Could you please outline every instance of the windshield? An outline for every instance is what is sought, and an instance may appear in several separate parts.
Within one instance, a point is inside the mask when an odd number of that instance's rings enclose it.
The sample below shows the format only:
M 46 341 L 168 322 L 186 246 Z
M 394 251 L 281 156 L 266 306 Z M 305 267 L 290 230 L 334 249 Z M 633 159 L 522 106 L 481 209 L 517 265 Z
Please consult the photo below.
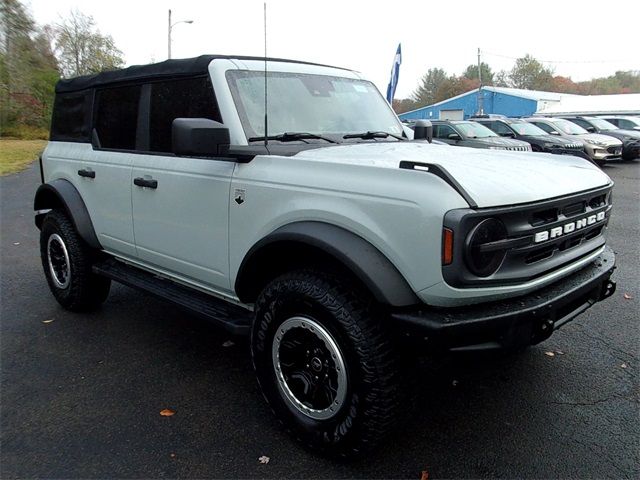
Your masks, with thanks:
M 470 138 L 476 138 L 497 137 L 498 135 L 494 132 L 485 126 L 478 123 L 472 122 L 465 122 L 463 123 L 456 123 L 455 125 L 458 129 L 465 137 Z
M 588 121 L 594 126 L 603 131 L 610 130 L 615 130 L 619 128 L 613 124 L 605 120 L 597 118 L 590 118 Z
M 401 125 L 387 103 L 372 83 L 363 80 L 321 75 L 275 72 L 268 72 L 268 137 L 290 132 L 303 132 L 318 135 L 338 135 L 341 141 L 343 134 L 367 132 L 384 132 L 401 136 L 403 132 Z M 227 72 L 227 80 L 247 138 L 265 136 L 264 99 L 264 71 L 231 70 Z
M 588 133 L 587 130 L 578 125 L 566 120 L 555 120 L 551 123 L 566 134 L 573 135 L 580 134 L 584 134 Z
M 520 135 L 549 135 L 548 133 L 536 126 L 530 123 L 524 122 L 512 122 L 508 125 Z

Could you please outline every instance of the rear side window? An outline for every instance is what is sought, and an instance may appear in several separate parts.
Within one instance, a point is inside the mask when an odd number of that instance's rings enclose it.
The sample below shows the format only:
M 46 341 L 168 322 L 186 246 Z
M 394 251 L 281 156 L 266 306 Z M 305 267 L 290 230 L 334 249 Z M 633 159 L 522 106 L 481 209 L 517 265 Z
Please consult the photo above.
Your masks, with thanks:
M 508 126 L 501 122 L 495 121 L 491 123 L 491 129 L 495 132 L 499 134 L 512 134 L 513 132 Z
M 433 136 L 437 138 L 443 138 L 448 139 L 451 134 L 456 132 L 453 128 L 448 125 L 436 125 L 436 128 L 434 133 Z
M 570 119 L 570 121 L 577 124 L 582 127 L 586 129 L 592 127 L 592 125 L 588 122 L 584 120 L 580 119 Z
M 207 77 L 200 77 L 155 83 L 151 84 L 151 90 L 149 124 L 149 146 L 150 151 L 167 153 L 172 152 L 171 135 L 172 121 L 177 118 L 207 118 L 221 122 L 220 115 L 211 85 Z
M 545 123 L 537 122 L 530 122 L 532 123 L 543 130 L 548 133 L 552 133 L 556 131 L 554 128 Z
M 101 147 L 111 149 L 134 150 L 136 143 L 136 131 L 138 110 L 140 99 L 141 86 L 130 86 L 105 89 L 97 92 L 95 126 Z
M 54 103 L 51 127 L 51 140 L 56 141 L 89 142 L 89 131 L 91 103 L 91 92 L 85 91 L 83 92 L 77 92 L 61 94 L 57 94 Z

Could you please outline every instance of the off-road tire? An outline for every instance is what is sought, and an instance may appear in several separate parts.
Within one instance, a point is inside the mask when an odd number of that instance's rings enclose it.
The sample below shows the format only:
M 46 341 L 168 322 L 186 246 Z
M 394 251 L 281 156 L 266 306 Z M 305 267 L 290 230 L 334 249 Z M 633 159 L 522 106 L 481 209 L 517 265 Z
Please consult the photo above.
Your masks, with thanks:
M 352 284 L 334 275 L 313 270 L 302 270 L 285 274 L 270 282 L 261 293 L 255 304 L 256 315 L 251 334 L 251 348 L 253 364 L 261 390 L 276 416 L 288 432 L 315 452 L 341 457 L 353 457 L 373 448 L 395 425 L 401 396 L 399 364 L 395 349 L 376 312 L 375 305 L 369 295 Z M 300 412 L 279 388 L 273 350 L 275 336 L 281 333 L 283 323 L 293 317 L 302 317 L 311 319 L 328 331 L 343 355 L 347 379 L 346 398 L 333 417 L 326 419 L 314 419 Z
M 40 236 L 40 249 L 43 268 L 51 291 L 58 302 L 66 309 L 72 311 L 86 311 L 95 309 L 105 301 L 109 293 L 111 283 L 109 279 L 94 274 L 91 270 L 92 264 L 95 260 L 96 254 L 84 241 L 78 234 L 73 224 L 64 212 L 57 210 L 51 210 L 45 217 L 42 224 Z M 67 285 L 63 286 L 55 279 L 49 264 L 49 246 L 50 238 L 56 234 L 55 241 L 59 245 L 61 239 L 67 252 L 70 273 Z

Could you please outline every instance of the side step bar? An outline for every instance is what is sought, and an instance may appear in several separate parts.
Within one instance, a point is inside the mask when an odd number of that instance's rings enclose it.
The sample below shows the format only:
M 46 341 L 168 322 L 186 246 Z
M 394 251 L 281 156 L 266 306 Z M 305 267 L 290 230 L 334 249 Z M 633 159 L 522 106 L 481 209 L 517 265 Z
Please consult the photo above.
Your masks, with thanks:
M 126 264 L 115 259 L 111 258 L 93 266 L 93 272 L 133 288 L 139 289 L 171 302 L 200 317 L 213 322 L 230 333 L 236 335 L 248 335 L 253 316 L 252 312 L 241 307 L 224 301 L 215 297 L 179 284 L 154 274 Z

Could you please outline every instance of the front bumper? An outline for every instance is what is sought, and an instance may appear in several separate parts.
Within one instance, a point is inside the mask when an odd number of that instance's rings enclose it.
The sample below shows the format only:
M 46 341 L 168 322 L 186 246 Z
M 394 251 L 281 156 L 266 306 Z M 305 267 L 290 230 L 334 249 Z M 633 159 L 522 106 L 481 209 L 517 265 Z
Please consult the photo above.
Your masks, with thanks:
M 615 160 L 621 159 L 622 151 L 622 145 L 617 146 L 612 146 L 607 147 L 593 146 L 587 146 L 587 152 L 592 159 L 596 161 L 600 161 Z
M 504 348 L 514 348 L 537 343 L 549 337 L 553 331 L 575 318 L 596 303 L 612 295 L 616 286 L 610 277 L 615 267 L 615 254 L 607 246 L 594 262 L 570 276 L 544 288 L 522 297 L 472 306 L 452 308 L 434 308 L 425 306 L 418 309 L 391 312 L 391 323 L 406 340 L 426 348 L 437 350 L 492 350 Z

